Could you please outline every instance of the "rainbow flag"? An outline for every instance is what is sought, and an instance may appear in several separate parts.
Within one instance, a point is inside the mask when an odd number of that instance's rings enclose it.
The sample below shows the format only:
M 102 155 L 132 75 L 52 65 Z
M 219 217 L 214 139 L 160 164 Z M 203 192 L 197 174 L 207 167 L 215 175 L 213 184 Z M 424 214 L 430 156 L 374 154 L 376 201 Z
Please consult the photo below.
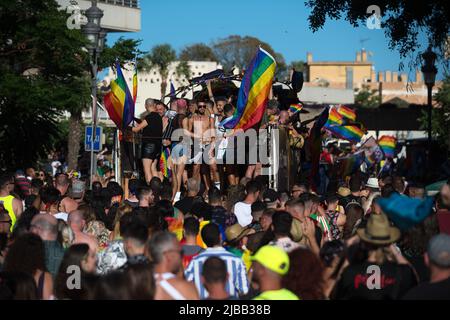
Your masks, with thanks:
M 104 96 L 104 104 L 111 119 L 120 130 L 124 130 L 134 119 L 135 103 L 134 104 L 135 98 L 132 97 L 118 61 L 116 61 L 117 78 L 111 81 L 111 91 Z M 136 91 L 137 96 L 137 79 L 136 82 L 136 87 L 133 80 L 133 95 Z M 137 78 L 137 74 L 133 78 Z
M 342 106 L 342 105 L 338 107 L 337 112 L 344 117 L 351 120 L 351 121 L 355 121 L 356 119 L 356 114 L 354 110 L 345 106 Z
M 338 174 L 342 177 L 350 176 L 351 175 L 357 171 L 365 160 L 365 156 L 363 151 L 359 151 L 359 152 L 353 154 L 347 157 L 339 159 L 338 163 Z
M 396 138 L 392 136 L 383 136 L 379 138 L 378 143 L 382 150 L 386 158 L 393 158 L 395 155 L 396 142 Z
M 260 47 L 246 70 L 242 80 L 238 96 L 237 106 L 232 119 L 223 125 L 226 129 L 241 129 L 245 131 L 261 121 L 265 109 L 275 73 L 276 63 L 275 59 L 267 52 Z
M 296 113 L 302 110 L 303 109 L 303 105 L 299 103 L 295 104 L 291 104 L 289 108 L 289 109 L 292 113 Z
M 340 109 L 332 108 L 329 113 L 328 119 L 324 127 L 337 137 L 341 139 L 347 140 L 351 142 L 358 143 L 364 135 L 365 131 L 360 124 L 353 124 L 351 119 L 346 117 L 348 116 L 353 116 L 349 112 L 345 111 L 347 115 L 344 116 L 338 111 Z M 351 120 L 350 123 L 347 119 Z M 352 109 L 346 108 L 350 110 Z
M 171 171 L 169 167 L 168 160 L 170 156 L 170 148 L 168 147 L 163 147 L 160 158 L 160 170 L 165 178 L 169 178 L 171 174 Z

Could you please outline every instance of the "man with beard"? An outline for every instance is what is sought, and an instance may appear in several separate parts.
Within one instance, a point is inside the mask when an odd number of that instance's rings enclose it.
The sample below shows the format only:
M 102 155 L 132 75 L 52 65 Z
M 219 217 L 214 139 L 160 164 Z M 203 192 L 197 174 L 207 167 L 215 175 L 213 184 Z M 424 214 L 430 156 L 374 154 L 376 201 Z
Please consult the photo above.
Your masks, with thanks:
M 207 105 L 205 100 L 203 100 L 198 103 L 198 109 L 197 114 L 194 114 L 190 120 L 189 126 L 193 134 L 194 142 L 194 153 L 191 161 L 193 164 L 193 177 L 200 180 L 201 174 L 202 163 L 205 157 L 208 160 L 212 158 L 212 153 L 211 144 L 214 143 L 215 138 L 214 121 L 212 118 L 207 115 L 206 110 Z M 203 176 L 207 191 L 211 186 L 211 178 L 208 170 L 204 170 L 207 172 L 203 172 Z M 205 150 L 208 154 L 204 156 Z

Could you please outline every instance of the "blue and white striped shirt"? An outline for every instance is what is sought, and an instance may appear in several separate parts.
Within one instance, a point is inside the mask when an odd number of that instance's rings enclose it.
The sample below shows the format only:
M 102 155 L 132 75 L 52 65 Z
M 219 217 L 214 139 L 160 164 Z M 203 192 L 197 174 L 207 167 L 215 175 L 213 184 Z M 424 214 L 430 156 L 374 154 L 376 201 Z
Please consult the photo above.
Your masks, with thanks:
M 246 268 L 241 258 L 227 251 L 222 247 L 215 247 L 213 248 L 208 248 L 198 255 L 194 257 L 185 270 L 185 276 L 188 281 L 193 281 L 199 293 L 200 298 L 204 299 L 208 297 L 208 293 L 201 282 L 201 277 L 203 265 L 207 258 L 214 256 L 218 257 L 226 263 L 228 275 L 228 280 L 226 286 L 226 291 L 232 296 L 237 296 L 240 294 L 246 294 L 249 289 L 249 285 L 246 272 Z

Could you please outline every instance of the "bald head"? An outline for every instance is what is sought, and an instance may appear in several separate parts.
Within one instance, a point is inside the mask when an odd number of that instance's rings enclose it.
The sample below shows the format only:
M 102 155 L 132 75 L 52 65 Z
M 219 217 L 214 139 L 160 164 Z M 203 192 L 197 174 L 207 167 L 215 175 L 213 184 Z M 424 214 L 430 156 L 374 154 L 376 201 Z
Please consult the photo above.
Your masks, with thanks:
M 86 222 L 84 218 L 83 213 L 81 210 L 76 210 L 69 213 L 67 222 L 74 232 L 80 232 L 82 231 L 84 227 Z
M 42 240 L 47 241 L 56 241 L 58 233 L 57 224 L 57 219 L 49 214 L 38 214 L 33 217 L 31 222 L 31 226 L 30 231 L 35 234 L 40 236 Z

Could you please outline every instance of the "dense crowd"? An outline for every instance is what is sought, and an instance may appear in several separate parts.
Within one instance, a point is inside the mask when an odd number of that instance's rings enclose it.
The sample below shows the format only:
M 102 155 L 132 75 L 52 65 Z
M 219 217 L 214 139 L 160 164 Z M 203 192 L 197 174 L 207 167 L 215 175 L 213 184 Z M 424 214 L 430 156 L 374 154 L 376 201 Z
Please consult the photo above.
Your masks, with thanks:
M 299 152 L 298 181 L 287 189 L 277 191 L 269 187 L 268 177 L 260 174 L 258 164 L 247 164 L 242 174 L 235 171 L 237 166 L 208 164 L 206 172 L 203 165 L 191 160 L 197 156 L 170 139 L 174 130 L 181 128 L 194 134 L 197 123 L 202 133 L 211 128 L 227 138 L 227 131 L 219 126 L 214 116 L 228 117 L 233 113 L 233 106 L 224 100 L 186 103 L 183 99 L 172 102 L 168 111 L 161 102 L 149 99 L 146 103 L 148 112 L 132 131 L 144 131 L 142 154 L 144 179 L 128 179 L 125 186 L 115 181 L 111 170 L 100 166 L 90 189 L 88 182 L 72 172 L 21 170 L 0 176 L 0 299 L 146 299 L 167 300 L 226 299 L 287 300 L 312 299 L 450 299 L 450 180 L 443 184 L 439 193 L 429 198 L 423 185 L 406 181 L 395 169 L 376 176 L 358 169 L 349 176 L 337 179 L 333 172 L 333 152 L 324 147 L 321 159 L 321 176 L 319 188 L 311 186 L 304 177 L 308 160 L 302 150 L 308 133 L 298 127 L 292 113 L 278 111 L 270 102 L 262 126 L 275 122 L 287 126 L 292 133 L 290 146 Z M 169 176 L 160 167 L 160 152 L 165 146 L 185 161 L 168 161 Z M 213 143 L 217 136 L 213 135 L 201 141 L 202 146 Z M 212 159 L 221 153 L 220 148 L 211 154 Z M 305 139 L 297 139 L 306 132 Z

